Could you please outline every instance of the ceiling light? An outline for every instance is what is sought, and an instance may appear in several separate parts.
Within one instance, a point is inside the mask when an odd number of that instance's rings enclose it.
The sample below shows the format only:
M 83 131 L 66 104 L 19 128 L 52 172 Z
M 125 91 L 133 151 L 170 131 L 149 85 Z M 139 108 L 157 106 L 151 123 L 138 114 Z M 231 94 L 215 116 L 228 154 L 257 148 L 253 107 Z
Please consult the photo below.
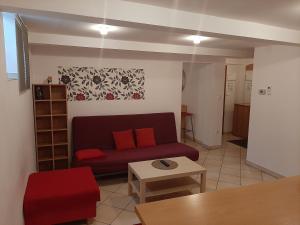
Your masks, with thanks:
M 202 40 L 203 41 L 207 40 L 210 38 L 208 37 L 196 35 L 190 35 L 192 36 L 188 36 L 187 39 L 193 41 L 194 44 L 200 44 Z
M 103 36 L 108 34 L 109 32 L 114 31 L 118 28 L 117 27 L 109 25 L 103 24 L 96 24 L 98 25 L 94 25 L 93 24 L 92 29 L 95 30 L 99 31 L 102 36 L 103 34 Z

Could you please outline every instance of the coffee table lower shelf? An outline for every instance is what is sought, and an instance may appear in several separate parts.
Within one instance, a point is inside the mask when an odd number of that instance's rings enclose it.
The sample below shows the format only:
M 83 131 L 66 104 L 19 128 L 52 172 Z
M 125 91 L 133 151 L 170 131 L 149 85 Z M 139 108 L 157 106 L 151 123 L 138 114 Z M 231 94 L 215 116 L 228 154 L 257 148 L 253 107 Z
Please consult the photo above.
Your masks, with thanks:
M 140 199 L 168 194 L 174 193 L 182 191 L 190 190 L 194 188 L 199 188 L 199 193 L 200 191 L 200 187 L 201 187 L 200 183 L 196 181 L 196 180 L 189 176 L 185 177 L 175 178 L 172 179 L 156 181 L 148 182 L 145 185 L 145 191 L 143 196 L 140 195 L 142 195 L 140 191 L 140 183 L 138 180 L 134 180 L 129 183 L 129 184 L 132 188 L 132 193 L 133 193 L 137 194 Z

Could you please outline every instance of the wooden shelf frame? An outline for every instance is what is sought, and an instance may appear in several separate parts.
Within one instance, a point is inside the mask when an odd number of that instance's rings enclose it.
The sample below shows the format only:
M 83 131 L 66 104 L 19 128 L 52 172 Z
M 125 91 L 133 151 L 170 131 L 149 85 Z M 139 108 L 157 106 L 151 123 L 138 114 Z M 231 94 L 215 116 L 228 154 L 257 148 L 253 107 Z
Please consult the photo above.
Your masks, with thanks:
M 33 84 L 33 100 L 35 124 L 36 153 L 37 171 L 43 171 L 59 169 L 65 169 L 69 167 L 70 160 L 69 153 L 68 117 L 67 100 L 67 91 L 65 85 Z M 44 94 L 44 99 L 36 99 L 36 90 L 37 86 L 41 88 Z

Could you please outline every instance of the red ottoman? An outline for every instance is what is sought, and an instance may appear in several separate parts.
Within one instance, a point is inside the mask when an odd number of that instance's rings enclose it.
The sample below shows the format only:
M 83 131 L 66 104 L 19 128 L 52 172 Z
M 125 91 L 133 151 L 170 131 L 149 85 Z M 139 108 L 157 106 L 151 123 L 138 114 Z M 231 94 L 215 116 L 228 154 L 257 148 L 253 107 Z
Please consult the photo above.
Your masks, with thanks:
M 29 178 L 24 198 L 23 209 L 24 213 L 25 225 L 50 225 L 60 223 L 91 218 L 96 216 L 96 202 L 100 200 L 100 191 L 97 183 L 90 168 L 88 167 L 77 168 L 45 172 L 35 173 L 31 174 Z

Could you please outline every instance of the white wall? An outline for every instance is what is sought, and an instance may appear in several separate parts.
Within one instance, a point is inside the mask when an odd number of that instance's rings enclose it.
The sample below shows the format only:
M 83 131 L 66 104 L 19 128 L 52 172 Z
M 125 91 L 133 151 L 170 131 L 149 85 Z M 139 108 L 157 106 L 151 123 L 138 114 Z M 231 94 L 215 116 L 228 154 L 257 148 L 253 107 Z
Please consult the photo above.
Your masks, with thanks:
M 273 46 L 268 47 L 260 47 L 255 49 L 253 79 L 253 83 L 250 118 L 249 143 L 248 148 L 247 160 L 274 172 L 285 176 L 300 175 L 300 97 L 300 48 L 295 47 Z M 271 85 L 272 89 L 271 95 L 259 95 L 257 90 L 266 88 Z
M 0 154 L 0 224 L 19 225 L 23 224 L 23 197 L 29 173 L 35 170 L 34 127 L 31 90 L 26 91 L 25 93 L 19 94 L 18 80 L 14 80 L 8 81 L 5 70 L 2 19 L 0 15 L 0 97 Z
M 176 117 L 176 121 L 178 137 L 180 136 L 180 117 L 181 103 L 182 63 L 174 61 L 173 62 L 167 61 L 118 59 L 101 58 L 101 56 L 89 55 L 89 52 L 76 52 L 76 47 L 72 51 L 72 56 L 61 52 L 59 48 L 55 51 L 51 50 L 51 55 L 43 51 L 34 51 L 31 57 L 31 69 L 33 76 L 32 83 L 43 83 L 49 75 L 53 76 L 55 83 L 58 82 L 57 75 L 58 66 L 89 66 L 100 67 L 143 68 L 145 72 L 145 100 L 107 101 L 95 101 L 69 102 L 68 107 L 70 121 L 73 116 L 92 115 L 102 115 L 125 114 L 141 113 L 164 112 L 174 112 Z M 89 51 L 87 48 L 85 51 Z
M 182 95 L 182 103 L 187 105 L 188 111 L 194 114 L 195 134 L 196 139 L 205 145 L 211 147 L 221 145 L 222 139 L 221 133 L 222 127 L 223 105 L 224 87 L 225 71 L 225 67 L 224 63 L 201 64 L 185 63 L 184 66 L 184 70 L 186 74 L 186 85 Z

